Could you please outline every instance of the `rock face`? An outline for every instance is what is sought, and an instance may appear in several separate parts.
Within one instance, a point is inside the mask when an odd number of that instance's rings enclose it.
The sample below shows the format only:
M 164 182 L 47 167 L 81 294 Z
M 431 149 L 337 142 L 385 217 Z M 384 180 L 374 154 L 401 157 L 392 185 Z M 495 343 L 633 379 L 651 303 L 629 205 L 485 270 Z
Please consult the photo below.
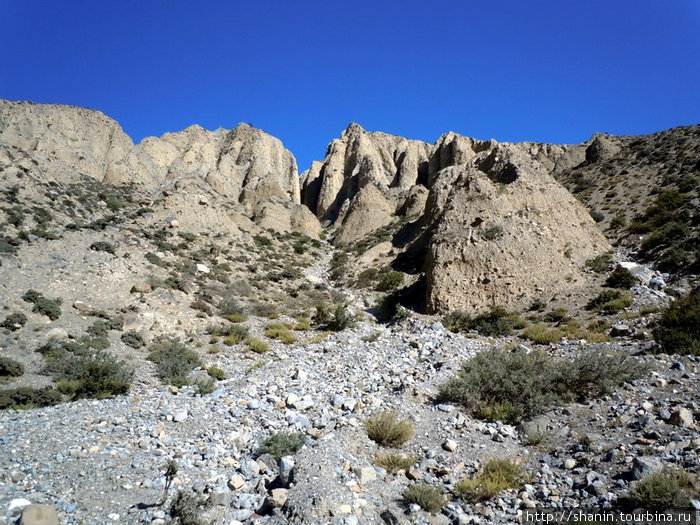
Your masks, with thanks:
M 318 221 L 300 202 L 299 178 L 295 159 L 279 140 L 246 124 L 240 124 L 232 130 L 208 131 L 199 126 L 192 126 L 180 132 L 166 134 L 159 138 L 149 136 L 136 146 L 115 121 L 96 111 L 75 107 L 0 100 L 0 162 L 9 174 L 28 173 L 42 181 L 75 182 L 86 176 L 108 184 L 133 184 L 139 187 L 144 198 L 161 199 L 167 211 L 179 210 L 186 221 L 202 227 L 204 222 L 241 224 L 239 218 L 227 218 L 220 206 L 232 207 L 232 212 L 263 223 L 263 227 L 273 227 L 283 230 L 295 230 L 314 236 L 321 230 Z
M 425 265 L 428 310 L 445 311 L 459 308 L 477 311 L 491 305 L 520 306 L 537 296 L 555 293 L 581 286 L 586 278 L 580 269 L 584 261 L 610 248 L 588 213 L 551 175 L 552 171 L 567 169 L 579 164 L 594 150 L 605 156 L 607 147 L 599 136 L 590 146 L 560 146 L 534 143 L 500 144 L 494 140 L 482 141 L 450 133 L 445 134 L 433 145 L 384 134 L 367 132 L 356 124 L 351 124 L 338 139 L 331 143 L 324 161 L 314 163 L 302 176 L 302 199 L 320 219 L 333 223 L 337 229 L 337 240 L 346 243 L 355 241 L 403 216 L 420 220 L 427 232 L 420 241 L 428 249 Z
M 499 144 L 491 150 L 477 155 L 465 164 L 449 167 L 438 172 L 431 189 L 426 214 L 432 224 L 426 268 L 428 308 L 433 311 L 463 309 L 478 311 L 492 305 L 523 307 L 535 297 L 553 294 L 581 286 L 586 278 L 581 269 L 586 260 L 609 249 L 609 245 L 584 208 L 548 174 L 547 170 L 518 145 Z
M 427 185 L 430 144 L 378 132 L 367 132 L 356 123 L 352 123 L 340 136 L 329 145 L 324 163 L 315 162 L 301 177 L 302 200 L 319 219 L 341 225 L 339 240 L 345 242 L 354 240 L 392 221 L 393 216 L 414 192 L 410 192 L 416 185 Z

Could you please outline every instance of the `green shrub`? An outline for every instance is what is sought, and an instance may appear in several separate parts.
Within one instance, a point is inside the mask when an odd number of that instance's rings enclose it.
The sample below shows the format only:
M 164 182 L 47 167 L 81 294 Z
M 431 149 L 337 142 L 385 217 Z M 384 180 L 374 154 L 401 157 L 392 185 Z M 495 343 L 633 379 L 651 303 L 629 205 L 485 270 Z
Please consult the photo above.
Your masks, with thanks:
M 110 330 L 120 330 L 123 325 L 123 320 L 120 318 L 116 318 L 114 319 L 111 318 L 107 319 L 99 319 L 95 321 L 92 325 L 87 328 L 86 332 L 90 335 L 94 337 L 106 337 Z
M 264 353 L 269 351 L 270 347 L 268 343 L 259 339 L 255 338 L 249 338 L 246 343 L 250 350 L 257 353 Z
M 546 322 L 555 323 L 560 323 L 568 320 L 568 310 L 563 307 L 557 307 L 552 310 L 544 315 L 542 319 Z
M 129 392 L 134 371 L 123 362 L 110 355 L 103 352 L 90 356 L 67 356 L 60 358 L 60 365 L 55 363 L 52 368 L 58 383 L 58 388 L 62 393 L 75 399 L 88 398 L 102 399 L 124 394 Z
M 541 324 L 536 324 L 526 327 L 522 334 L 524 337 L 536 344 L 544 344 L 555 343 L 561 340 L 564 335 L 564 331 L 557 329 L 548 329 L 547 325 Z
M 161 338 L 152 344 L 148 358 L 150 360 L 156 364 L 157 372 L 159 376 L 164 383 L 179 387 L 189 384 L 187 376 L 194 369 L 202 365 L 201 359 L 197 353 L 182 343 L 175 339 L 169 338 Z
M 693 485 L 692 477 L 683 469 L 666 467 L 641 479 L 629 494 L 637 506 L 648 510 L 659 511 L 670 509 L 678 509 L 683 510 L 689 507 L 691 499 L 698 496 L 698 492 Z
M 251 306 L 251 314 L 261 317 L 265 317 L 269 319 L 274 319 L 280 316 L 276 306 L 274 304 L 258 302 Z
M 388 446 L 397 446 L 411 439 L 415 432 L 414 426 L 407 419 L 399 420 L 395 412 L 390 410 L 375 413 L 365 420 L 364 422 L 369 438 L 381 445 Z
M 5 319 L 0 325 L 0 327 L 5 328 L 11 331 L 15 331 L 18 330 L 26 324 L 27 318 L 25 314 L 18 312 L 13 312 L 12 314 L 8 315 Z
M 278 462 L 283 456 L 294 455 L 302 448 L 306 441 L 305 435 L 300 433 L 276 432 L 264 439 L 256 451 L 256 456 L 260 456 L 264 454 L 271 454 Z
M 605 281 L 605 285 L 612 288 L 623 289 L 628 289 L 635 285 L 637 281 L 633 275 L 625 268 L 618 265 Z
M 330 308 L 324 303 L 316 304 L 316 310 L 313 319 L 314 324 L 319 328 L 334 331 L 341 331 L 347 328 L 354 327 L 356 318 L 349 312 L 346 304 L 338 304 Z
M 547 305 L 545 301 L 540 298 L 535 298 L 530 305 L 528 309 L 530 311 L 542 312 L 546 309 Z
M 0 236 L 0 254 L 10 254 L 10 255 L 14 254 L 18 251 L 18 247 L 21 241 L 5 236 Z
M 377 291 L 386 291 L 384 292 L 392 291 L 401 286 L 404 280 L 404 274 L 395 270 L 390 272 L 380 274 L 378 283 L 376 287 Z
M 630 296 L 616 289 L 606 290 L 601 292 L 595 297 L 589 300 L 585 307 L 588 310 L 595 310 L 607 314 L 612 314 L 617 312 L 630 305 L 632 301 Z
M 422 483 L 409 485 L 403 492 L 403 499 L 406 504 L 418 504 L 424 510 L 431 513 L 439 512 L 445 504 L 445 499 L 442 489 Z
M 122 342 L 126 345 L 132 348 L 137 349 L 141 348 L 145 345 L 145 341 L 141 335 L 137 332 L 132 330 L 123 333 L 121 337 Z
M 464 479 L 457 483 L 455 489 L 456 493 L 461 497 L 470 501 L 481 501 L 493 498 L 496 495 L 503 490 L 511 488 L 522 488 L 523 484 L 529 480 L 522 465 L 516 464 L 506 459 L 491 459 L 484 464 L 480 472 L 474 477 Z
M 147 252 L 144 256 L 144 257 L 148 262 L 157 266 L 162 267 L 164 268 L 169 266 L 169 263 L 157 256 L 155 253 L 151 252 Z
M 700 288 L 696 288 L 687 296 L 677 299 L 664 310 L 653 332 L 654 337 L 664 352 L 669 353 L 700 355 Z
M 460 310 L 454 311 L 449 313 L 443 317 L 443 324 L 449 331 L 456 332 L 474 330 L 482 335 L 489 336 L 500 336 L 509 335 L 515 327 L 522 327 L 522 323 L 517 314 L 508 312 L 504 308 L 496 306 L 492 308 L 487 312 L 480 314 L 473 318 L 466 311 Z
M 48 387 L 38 389 L 31 387 L 19 387 L 14 389 L 0 390 L 0 410 L 11 409 L 28 409 L 47 406 L 52 406 L 60 403 L 64 400 L 60 392 Z
M 218 381 L 224 379 L 225 375 L 225 371 L 213 365 L 207 368 L 207 372 L 210 376 Z
M 607 272 L 609 268 L 612 263 L 612 254 L 608 252 L 590 259 L 585 262 L 585 267 L 597 273 L 603 273 Z
M 477 417 L 489 420 L 499 420 L 515 424 L 524 418 L 538 414 L 552 406 L 607 393 L 614 387 L 643 374 L 646 369 L 633 358 L 621 353 L 585 352 L 572 361 L 553 359 L 544 352 L 508 351 L 497 347 L 479 353 L 464 363 L 458 375 L 440 386 L 438 399 L 462 404 Z
M 96 251 L 103 251 L 115 255 L 115 246 L 109 242 L 103 241 L 98 241 L 90 244 L 90 249 Z
M 169 512 L 173 521 L 173 525 L 209 525 L 209 522 L 202 517 L 202 513 L 206 505 L 206 500 L 201 498 L 194 494 L 182 491 L 178 491 L 170 506 Z
M 482 230 L 481 237 L 485 240 L 489 241 L 498 239 L 504 235 L 504 231 L 502 226 L 496 224 L 492 224 Z
M 283 324 L 279 323 L 271 323 L 266 327 L 264 332 L 266 336 L 271 338 L 280 340 L 283 344 L 293 344 L 296 340 L 296 336 L 291 332 L 289 328 Z
M 17 377 L 21 376 L 24 372 L 24 366 L 20 363 L 8 357 L 0 356 L 0 378 L 5 377 Z
M 272 241 L 270 238 L 260 235 L 255 235 L 253 238 L 255 243 L 259 246 L 262 247 L 267 247 L 272 245 Z
M 237 324 L 234 324 L 227 327 L 227 331 L 226 336 L 224 339 L 224 343 L 228 346 L 232 346 L 240 343 L 244 341 L 248 336 L 248 328 L 245 326 Z
M 22 299 L 33 304 L 34 305 L 32 311 L 38 313 L 45 315 L 51 320 L 55 320 L 59 318 L 61 314 L 61 310 L 60 306 L 62 303 L 62 299 L 58 298 L 54 299 L 49 299 L 45 297 L 40 293 L 35 290 L 29 289 L 22 297 Z
M 417 457 L 407 456 L 402 454 L 390 453 L 385 454 L 376 454 L 374 460 L 375 465 L 385 469 L 388 472 L 394 474 L 401 470 L 407 470 L 417 462 Z

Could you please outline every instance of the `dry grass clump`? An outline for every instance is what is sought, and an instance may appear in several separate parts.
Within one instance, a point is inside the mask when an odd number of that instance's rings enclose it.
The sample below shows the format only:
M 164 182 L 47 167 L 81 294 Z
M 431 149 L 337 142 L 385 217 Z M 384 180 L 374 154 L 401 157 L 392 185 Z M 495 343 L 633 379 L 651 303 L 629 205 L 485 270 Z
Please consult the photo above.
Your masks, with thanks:
M 296 340 L 296 336 L 292 333 L 290 329 L 287 325 L 280 323 L 270 323 L 265 329 L 265 335 L 271 338 L 280 340 L 283 344 L 293 344 Z
M 423 483 L 409 485 L 403 492 L 403 499 L 406 504 L 418 504 L 424 510 L 431 513 L 439 512 L 445 504 L 445 500 L 443 492 L 440 488 L 431 486 Z
M 403 454 L 389 453 L 384 454 L 376 454 L 374 460 L 374 465 L 384 468 L 388 473 L 395 474 L 400 471 L 409 469 L 417 462 L 417 458 L 412 456 L 407 456 Z
M 491 459 L 484 464 L 480 472 L 474 477 L 464 479 L 457 483 L 455 488 L 458 495 L 463 498 L 472 501 L 481 501 L 490 499 L 503 490 L 510 488 L 522 488 L 523 484 L 527 481 L 527 475 L 522 465 L 517 464 L 505 459 Z
M 365 420 L 365 425 L 369 438 L 381 445 L 388 446 L 397 446 L 404 443 L 413 437 L 415 430 L 413 425 L 407 420 L 399 420 L 395 412 L 391 410 L 377 412 Z

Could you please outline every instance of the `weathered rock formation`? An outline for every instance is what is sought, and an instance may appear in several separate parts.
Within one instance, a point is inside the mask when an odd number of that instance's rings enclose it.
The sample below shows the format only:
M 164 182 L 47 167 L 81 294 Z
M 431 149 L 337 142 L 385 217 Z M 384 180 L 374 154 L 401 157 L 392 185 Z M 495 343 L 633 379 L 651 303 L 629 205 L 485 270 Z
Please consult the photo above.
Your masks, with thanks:
M 408 198 L 416 199 L 416 191 L 411 191 L 416 185 L 427 185 L 430 144 L 378 132 L 367 132 L 353 122 L 340 136 L 329 145 L 326 157 L 323 163 L 314 162 L 309 170 L 301 175 L 302 200 L 322 221 L 329 221 L 341 226 L 338 240 L 345 242 L 353 241 L 374 230 L 389 223 Z
M 25 171 L 43 181 L 74 182 L 86 175 L 108 184 L 135 184 L 146 198 L 161 198 L 168 213 L 180 212 L 185 221 L 200 222 L 208 217 L 217 224 L 226 221 L 221 212 L 212 209 L 224 204 L 237 213 L 282 230 L 294 229 L 313 236 L 321 230 L 318 222 L 305 206 L 300 205 L 299 181 L 295 159 L 279 140 L 246 124 L 240 124 L 232 130 L 207 131 L 199 126 L 192 126 L 178 133 L 167 133 L 160 138 L 148 137 L 136 146 L 116 122 L 97 111 L 67 106 L 22 102 L 0 101 L 0 160 L 7 175 Z M 197 206 L 206 201 L 209 207 Z
M 435 176 L 425 214 L 432 224 L 426 263 L 427 305 L 432 312 L 462 309 L 477 311 L 489 306 L 524 307 L 536 297 L 550 297 L 556 293 L 581 287 L 588 279 L 582 269 L 586 260 L 609 249 L 608 243 L 588 213 L 578 201 L 552 178 L 544 167 L 519 145 L 499 144 L 489 151 L 478 155 L 465 164 L 445 168 Z
M 534 297 L 549 295 L 582 286 L 587 278 L 580 268 L 587 259 L 610 248 L 586 210 L 550 174 L 579 165 L 588 155 L 588 150 L 607 151 L 602 145 L 561 146 L 535 143 L 501 144 L 493 140 L 481 141 L 449 132 L 432 145 L 379 133 L 366 132 L 358 124 L 351 124 L 338 140 L 331 142 L 324 162 L 316 162 L 302 176 L 302 199 L 321 219 L 335 224 L 339 242 L 352 242 L 395 220 L 398 215 L 421 219 L 425 231 L 420 240 L 426 251 L 425 266 L 428 310 L 445 311 L 460 308 L 477 311 L 493 305 L 523 306 Z

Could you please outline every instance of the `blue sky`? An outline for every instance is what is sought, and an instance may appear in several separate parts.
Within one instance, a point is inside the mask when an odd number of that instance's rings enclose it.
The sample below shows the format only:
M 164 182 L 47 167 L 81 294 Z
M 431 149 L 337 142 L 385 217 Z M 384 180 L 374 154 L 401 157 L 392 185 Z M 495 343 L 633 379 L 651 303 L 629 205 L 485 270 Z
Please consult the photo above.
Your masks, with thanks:
M 212 129 L 248 122 L 280 138 L 298 159 L 300 171 L 324 155 L 326 145 L 354 120 L 364 127 L 432 142 L 449 129 L 476 138 L 506 141 L 531 140 L 564 143 L 584 142 L 595 131 L 635 135 L 700 122 L 700 0 L 508 0 L 471 1 L 357 0 L 352 2 L 288 0 L 204 1 L 167 0 L 71 1 L 0 0 L 0 98 L 79 105 L 99 110 L 118 121 L 134 141 L 197 124 Z

